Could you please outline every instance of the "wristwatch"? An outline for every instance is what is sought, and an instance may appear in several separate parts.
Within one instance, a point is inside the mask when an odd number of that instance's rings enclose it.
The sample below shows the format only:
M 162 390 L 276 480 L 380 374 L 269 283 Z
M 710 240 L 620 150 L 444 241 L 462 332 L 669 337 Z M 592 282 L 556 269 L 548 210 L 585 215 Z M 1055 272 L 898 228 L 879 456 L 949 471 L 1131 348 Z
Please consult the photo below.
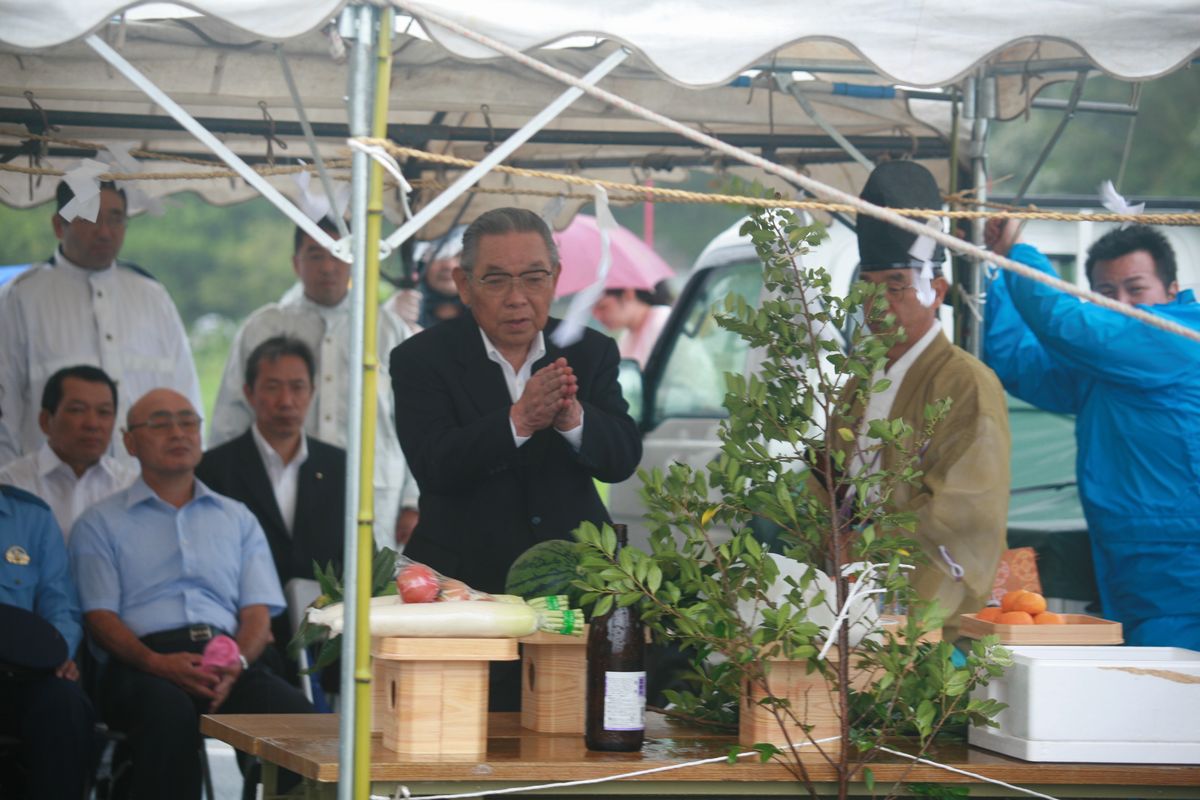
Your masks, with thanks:
M 242 670 L 245 671 L 249 669 L 249 663 L 244 654 L 240 653 L 239 652 L 238 657 Z

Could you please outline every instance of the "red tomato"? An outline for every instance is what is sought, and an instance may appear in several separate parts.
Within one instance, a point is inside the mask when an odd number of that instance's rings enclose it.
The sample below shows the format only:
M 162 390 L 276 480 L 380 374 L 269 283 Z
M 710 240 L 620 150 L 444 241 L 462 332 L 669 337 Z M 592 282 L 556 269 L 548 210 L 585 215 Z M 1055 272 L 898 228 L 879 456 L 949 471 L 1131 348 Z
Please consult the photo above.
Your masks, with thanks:
M 403 568 L 396 579 L 399 595 L 404 603 L 424 603 L 431 602 L 437 599 L 439 591 L 438 580 L 433 570 L 424 564 L 414 563 Z

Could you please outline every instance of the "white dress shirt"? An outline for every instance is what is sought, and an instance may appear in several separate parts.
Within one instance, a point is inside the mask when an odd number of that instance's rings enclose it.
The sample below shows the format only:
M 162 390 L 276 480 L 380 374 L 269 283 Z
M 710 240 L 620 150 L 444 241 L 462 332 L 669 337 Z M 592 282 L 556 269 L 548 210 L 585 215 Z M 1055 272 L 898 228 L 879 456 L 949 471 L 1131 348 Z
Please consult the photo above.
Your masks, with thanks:
M 308 459 L 307 438 L 301 431 L 299 448 L 291 460 L 285 464 L 281 456 L 265 439 L 255 424 L 251 426 L 252 437 L 262 460 L 272 487 L 279 511 L 289 534 L 293 531 L 298 484 L 299 468 Z
M 245 363 L 255 347 L 272 336 L 289 335 L 304 341 L 312 350 L 316 360 L 316 387 L 305 425 L 307 434 L 345 449 L 351 410 L 348 405 L 348 388 L 351 374 L 350 343 L 351 314 L 349 295 L 333 308 L 316 304 L 300 293 L 289 292 L 280 302 L 265 305 L 250 315 L 236 333 L 217 396 L 210 429 L 210 446 L 218 445 L 244 433 L 253 423 L 254 415 L 243 394 Z M 417 483 L 407 468 L 394 426 L 394 405 L 388 368 L 390 351 L 411 335 L 407 324 L 383 308 L 378 313 L 378 406 L 374 482 L 375 538 L 378 545 L 395 548 L 395 523 L 402 508 L 418 508 Z
M 44 443 L 37 450 L 0 468 L 0 483 L 10 484 L 35 494 L 49 505 L 61 529 L 65 539 L 69 539 L 70 530 L 78 516 L 90 506 L 131 485 L 141 472 L 136 465 L 131 466 L 106 455 L 79 476 L 51 449 L 48 443 Z
M 876 371 L 871 377 L 871 386 L 886 378 L 890 381 L 890 385 L 882 391 L 870 394 L 865 412 L 861 421 L 858 433 L 858 447 L 851 459 L 850 475 L 857 474 L 868 460 L 873 467 L 878 458 L 878 450 L 872 453 L 870 449 L 879 447 L 880 440 L 869 438 L 866 434 L 870 420 L 890 418 L 891 408 L 907 373 L 911 367 L 937 336 L 941 335 L 941 323 L 935 319 L 930 329 L 906 352 L 890 366 Z
M 532 373 L 532 365 L 546 354 L 544 335 L 539 331 L 527 355 L 526 359 L 519 370 L 514 369 L 510 362 L 502 355 L 480 327 L 480 333 L 489 359 L 501 367 L 511 399 L 515 403 L 519 400 Z M 583 426 L 581 410 L 581 420 L 579 425 L 566 431 L 555 430 L 566 439 L 577 452 L 581 447 Z M 519 448 L 529 440 L 532 436 L 519 436 L 510 415 L 510 425 L 515 445 Z
M 169 387 L 186 396 L 198 410 L 202 408 L 198 380 L 184 326 L 168 293 L 160 283 L 119 264 L 97 271 L 71 264 L 60 251 L 49 262 L 36 265 L 0 288 L 0 395 L 3 403 L 0 421 L 0 465 L 37 449 L 45 439 L 37 423 L 43 389 L 48 379 L 61 368 L 84 363 L 102 368 L 119 386 L 118 419 L 123 420 L 129 407 L 152 388 Z M 136 463 L 115 441 L 109 453 L 126 464 Z

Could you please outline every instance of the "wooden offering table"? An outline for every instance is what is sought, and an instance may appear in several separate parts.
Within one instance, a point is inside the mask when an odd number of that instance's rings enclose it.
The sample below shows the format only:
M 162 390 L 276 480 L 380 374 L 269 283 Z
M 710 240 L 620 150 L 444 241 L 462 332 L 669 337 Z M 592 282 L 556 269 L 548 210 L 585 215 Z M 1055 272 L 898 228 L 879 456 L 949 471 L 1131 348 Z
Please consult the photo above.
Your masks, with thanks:
M 486 756 L 405 757 L 385 748 L 378 732 L 371 740 L 371 792 L 391 796 L 401 784 L 415 796 L 472 791 L 596 778 L 726 755 L 736 739 L 669 722 L 655 714 L 647 715 L 647 739 L 641 753 L 597 753 L 587 751 L 580 735 L 538 733 L 521 727 L 519 713 L 491 713 Z M 1200 766 L 1036 763 L 1021 761 L 956 743 L 939 746 L 926 756 L 941 763 L 1057 797 L 1135 797 L 1200 798 Z M 305 777 L 308 798 L 334 798 L 339 774 L 338 716 L 334 715 L 219 715 L 202 717 L 201 732 L 264 760 L 264 799 L 274 797 L 276 771 L 281 766 Z M 642 796 L 726 796 L 745 795 L 800 796 L 802 789 L 783 765 L 747 758 L 734 765 L 721 761 L 628 779 L 549 791 L 549 795 Z M 872 762 L 877 792 L 882 796 L 893 782 L 971 785 L 971 798 L 1023 796 L 1009 790 L 893 755 Z M 834 771 L 814 754 L 805 758 L 812 777 L 821 793 L 834 796 Z M 852 788 L 856 795 L 871 795 L 860 782 Z

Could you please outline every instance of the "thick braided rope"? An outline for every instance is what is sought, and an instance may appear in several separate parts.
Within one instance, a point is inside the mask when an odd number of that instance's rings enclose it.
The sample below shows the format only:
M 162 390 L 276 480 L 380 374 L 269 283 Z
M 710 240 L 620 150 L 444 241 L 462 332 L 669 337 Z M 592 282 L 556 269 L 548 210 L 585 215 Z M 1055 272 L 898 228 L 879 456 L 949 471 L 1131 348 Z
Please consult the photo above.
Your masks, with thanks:
M 1073 285 L 1020 263 L 901 215 L 890 209 L 875 205 L 783 166 L 729 144 L 627 100 L 611 92 L 585 83 L 575 76 L 539 61 L 503 43 L 477 33 L 442 15 L 431 12 L 407 0 L 390 0 L 396 5 L 409 11 L 419 18 L 436 24 L 485 46 L 555 80 L 578 89 L 632 115 L 647 120 L 709 148 L 797 184 L 807 191 L 831 202 L 851 206 L 857 213 L 875 217 L 918 236 L 926 236 L 955 251 L 998 266 L 1125 315 L 1136 318 L 1154 327 L 1200 342 L 1200 333 L 1177 323 Z
M 767 208 L 788 208 L 858 213 L 858 205 L 816 200 L 789 200 L 699 192 L 603 180 L 561 173 L 498 165 L 493 171 L 517 177 L 555 181 L 577 186 L 603 186 L 607 189 L 624 192 L 646 200 L 663 200 L 669 202 L 730 204 Z M 1125 214 L 1061 212 L 1036 210 L 1005 210 L 995 211 L 947 210 L 920 208 L 895 208 L 893 212 L 910 217 L 964 219 L 1010 218 L 1024 220 L 1039 219 L 1060 221 L 1133 222 L 1150 225 L 1200 225 L 1200 213 L 1172 213 L 1129 215 Z M 383 139 L 363 138 L 365 144 L 384 147 L 391 155 L 447 166 L 470 168 L 479 163 L 472 160 L 405 147 Z M 512 194 L 532 194 L 536 193 L 513 190 Z M 558 194 L 543 192 L 551 197 Z
M 137 180 L 220 179 L 240 176 L 217 160 L 207 160 L 141 149 L 129 149 L 129 155 L 145 160 L 158 160 L 207 167 L 209 171 L 114 173 L 106 173 L 99 176 L 100 180 L 118 180 L 128 182 Z M 34 134 L 12 129 L 0 128 L 0 136 L 58 144 L 88 150 L 102 151 L 106 146 L 95 142 L 41 134 Z M 316 172 L 315 165 L 278 165 L 253 168 L 260 174 L 267 176 L 293 174 L 304 172 Z M 29 175 L 62 176 L 66 172 L 60 169 L 36 167 L 24 167 L 12 164 L 0 164 L 0 170 Z M 327 168 L 340 169 L 350 169 L 350 159 L 340 159 L 326 162 Z
M 599 185 L 619 194 L 610 198 L 617 201 L 632 201 L 738 205 L 857 213 L 857 207 L 851 204 L 811 200 L 788 200 L 690 191 L 589 178 L 562 173 L 499 165 L 493 171 L 515 176 L 554 181 L 587 188 Z M 1150 225 L 1200 225 L 1200 213 L 1157 213 L 1133 215 L 1035 210 L 969 200 L 958 194 L 947 201 L 989 206 L 999 211 L 918 209 L 894 209 L 895 213 L 925 219 L 937 217 L 968 220 L 993 217 L 1026 220 L 1078 221 L 1125 223 L 1132 222 Z M 236 177 L 236 173 L 220 167 L 220 162 L 180 156 L 133 148 L 129 153 L 139 158 L 169 161 L 218 168 L 205 172 L 142 172 L 134 174 L 111 173 L 100 177 L 107 180 L 132 180 L 220 179 Z M 477 161 L 397 145 L 387 140 L 362 138 L 363 143 L 385 147 L 392 155 L 440 165 L 468 168 L 477 165 Z M 102 150 L 104 146 L 94 142 L 0 128 L 0 136 L 56 143 L 83 149 Z M 0 170 L 30 175 L 61 176 L 65 172 L 59 169 L 0 164 Z M 482 193 L 555 197 L 562 193 L 539 190 L 509 189 L 480 189 L 473 190 Z M 259 174 L 269 176 L 316 170 L 310 166 L 281 166 L 256 168 Z M 333 168 L 347 168 L 348 160 L 327 162 Z
M 89 149 L 98 151 L 104 149 L 103 145 L 88 141 L 55 136 L 44 134 L 35 134 L 13 129 L 0 129 L 0 135 L 25 140 L 30 140 L 63 145 L 80 149 Z M 130 149 L 130 155 L 149 160 L 164 160 L 210 167 L 219 166 L 221 162 L 214 160 L 199 159 L 140 149 Z
M 241 177 L 235 171 L 227 169 L 218 169 L 202 172 L 193 171 L 125 173 L 119 172 L 103 173 L 95 177 L 102 181 L 120 181 L 125 182 L 178 180 L 182 179 L 201 180 L 236 178 Z M 294 174 L 317 171 L 316 165 L 279 165 L 252 167 L 259 175 L 270 176 Z M 11 164 L 0 164 L 0 172 L 9 172 L 26 175 L 60 177 L 67 173 L 60 169 L 29 167 Z M 348 159 L 325 161 L 326 169 L 350 169 L 350 163 Z

